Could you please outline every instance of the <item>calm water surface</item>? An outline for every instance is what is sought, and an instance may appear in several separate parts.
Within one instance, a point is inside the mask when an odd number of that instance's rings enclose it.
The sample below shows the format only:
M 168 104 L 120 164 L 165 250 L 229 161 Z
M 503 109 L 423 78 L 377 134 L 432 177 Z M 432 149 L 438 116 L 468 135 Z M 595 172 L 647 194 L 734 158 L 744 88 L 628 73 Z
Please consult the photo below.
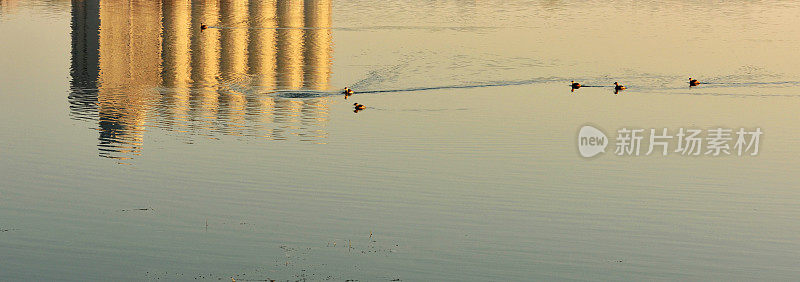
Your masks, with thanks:
M 800 101 L 800 5 L 794 1 L 298 1 L 1 1 L 0 6 L 0 280 L 229 280 L 246 281 L 283 280 L 440 281 L 572 280 L 799 280 L 800 276 L 800 186 L 798 162 L 800 133 L 796 111 Z M 764 131 L 758 156 L 690 157 L 677 155 L 621 157 L 609 153 L 587 161 L 577 154 L 575 139 L 578 128 L 590 122 L 613 134 L 620 127 L 659 128 L 759 127 Z M 572 79 L 591 86 L 572 93 L 567 85 Z M 610 85 L 617 80 L 630 88 L 616 96 Z M 707 84 L 690 89 L 685 78 L 696 77 Z M 346 99 L 338 92 L 346 85 L 358 93 Z M 354 114 L 353 102 L 365 104 L 367 109 Z

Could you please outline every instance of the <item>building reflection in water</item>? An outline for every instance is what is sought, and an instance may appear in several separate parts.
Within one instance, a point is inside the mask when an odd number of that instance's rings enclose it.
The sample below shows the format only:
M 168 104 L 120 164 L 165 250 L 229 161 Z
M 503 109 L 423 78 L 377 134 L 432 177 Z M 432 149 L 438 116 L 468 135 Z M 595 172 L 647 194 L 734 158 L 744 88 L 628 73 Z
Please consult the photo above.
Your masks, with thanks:
M 19 5 L 18 0 L 0 0 L 0 16 L 2 16 L 8 14 L 13 14 L 18 7 Z
M 331 71 L 331 0 L 216 0 L 154 1 L 88 0 L 72 2 L 72 35 L 71 90 L 68 98 L 71 116 L 76 119 L 98 122 L 100 156 L 124 160 L 141 153 L 148 128 L 156 127 L 183 134 L 190 140 L 198 136 L 211 137 L 222 135 L 255 136 L 278 140 L 292 139 L 321 142 L 327 135 L 324 127 L 328 117 L 328 97 L 297 99 L 282 98 L 266 94 L 273 90 L 328 90 Z M 213 27 L 201 31 L 201 23 Z

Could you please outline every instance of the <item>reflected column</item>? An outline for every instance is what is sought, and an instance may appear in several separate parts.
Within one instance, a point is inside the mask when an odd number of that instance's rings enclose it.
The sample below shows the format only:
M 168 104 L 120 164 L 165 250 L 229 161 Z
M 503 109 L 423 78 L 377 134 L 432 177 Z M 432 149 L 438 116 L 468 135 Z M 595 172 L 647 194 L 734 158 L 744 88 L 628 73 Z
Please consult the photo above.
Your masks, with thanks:
M 247 65 L 247 35 L 248 5 L 247 0 L 227 0 L 221 2 L 221 23 L 224 28 L 221 33 L 222 55 L 220 64 L 222 76 L 226 85 L 237 85 L 242 83 L 246 77 Z M 235 124 L 242 124 L 245 111 L 245 102 L 244 95 L 230 87 L 220 92 L 221 116 L 226 116 L 228 122 Z M 230 128 L 223 128 L 224 132 L 230 130 Z
M 330 76 L 331 64 L 331 0 L 305 0 L 305 24 L 307 28 L 305 34 L 304 55 L 304 84 L 305 88 L 319 90 L 324 90 L 328 89 Z
M 303 59 L 304 63 L 304 87 L 308 89 L 323 90 L 328 90 L 331 68 L 331 15 L 332 5 L 330 0 L 304 0 L 304 15 L 306 28 Z M 303 99 L 302 114 L 302 123 L 308 126 L 324 126 L 328 118 L 328 98 Z M 314 138 L 323 138 L 327 135 L 323 129 L 308 128 L 307 137 Z
M 303 39 L 303 28 L 304 24 L 303 13 L 303 0 L 287 0 L 285 1 L 279 1 L 277 7 L 278 16 L 277 47 L 277 71 L 278 87 L 281 89 L 299 89 L 302 87 Z M 275 104 L 275 112 L 274 121 L 277 123 L 286 123 L 295 120 L 299 117 L 300 106 L 301 102 L 288 99 L 276 99 Z
M 264 91 L 275 89 L 276 49 L 275 43 L 277 22 L 277 0 L 251 0 L 249 8 L 250 16 L 250 30 L 248 48 L 248 65 L 249 73 L 252 79 L 251 85 L 251 89 L 247 98 L 248 108 L 248 116 L 260 119 L 262 123 L 258 123 L 260 127 L 270 114 L 272 114 L 274 101 L 271 96 L 263 94 Z
M 162 21 L 163 36 L 162 51 L 162 84 L 166 89 L 162 95 L 165 119 L 170 122 L 176 122 L 184 126 L 189 105 L 189 89 L 191 66 L 191 53 L 190 49 L 191 41 L 191 13 L 189 0 L 179 0 L 161 4 L 163 16 Z
M 138 155 L 141 149 L 149 99 L 152 94 L 152 90 L 160 81 L 161 26 L 160 22 L 161 14 L 160 4 L 147 1 L 122 2 L 114 1 L 99 1 L 99 82 L 98 91 L 100 143 L 99 148 L 101 156 L 118 159 L 129 159 L 129 157 L 119 156 L 114 153 Z
M 278 27 L 277 54 L 277 67 L 279 87 L 283 89 L 300 89 L 302 86 L 302 71 L 303 55 L 302 51 L 303 45 L 303 29 L 304 24 L 303 15 L 303 0 L 286 0 L 278 2 Z
M 99 0 L 88 0 L 86 1 L 73 1 L 71 12 L 71 65 L 70 69 L 71 79 L 71 89 L 68 99 L 70 106 L 70 113 L 73 118 L 80 119 L 94 119 L 97 109 L 97 93 L 99 70 Z
M 131 0 L 130 26 L 129 31 L 130 36 L 129 45 L 131 57 L 131 78 L 134 83 L 141 85 L 158 85 L 161 81 L 161 64 L 162 28 L 161 20 L 162 18 L 160 1 L 142 0 Z
M 199 115 L 201 119 L 210 123 L 216 118 L 218 107 L 218 94 L 216 88 L 218 84 L 220 43 L 219 40 L 219 29 L 213 28 L 202 30 L 199 27 L 203 24 L 214 27 L 219 25 L 219 12 L 218 1 L 214 0 L 193 0 L 191 8 L 192 10 L 192 17 L 191 68 L 191 78 L 193 82 L 194 93 L 191 98 L 192 110 L 198 112 L 192 116 Z

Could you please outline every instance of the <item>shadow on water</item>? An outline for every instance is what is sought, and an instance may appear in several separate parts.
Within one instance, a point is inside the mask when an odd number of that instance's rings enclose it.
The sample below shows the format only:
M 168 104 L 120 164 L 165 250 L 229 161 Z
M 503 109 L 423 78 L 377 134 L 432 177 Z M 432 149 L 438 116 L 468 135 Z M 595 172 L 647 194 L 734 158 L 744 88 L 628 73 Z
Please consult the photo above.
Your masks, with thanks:
M 74 119 L 97 123 L 99 156 L 124 161 L 141 153 L 148 127 L 153 127 L 184 136 L 188 144 L 196 138 L 215 138 L 221 135 L 262 137 L 267 139 L 323 142 L 327 135 L 325 127 L 328 117 L 328 99 L 321 97 L 286 97 L 262 95 L 265 89 L 324 91 L 329 88 L 332 52 L 331 15 L 331 0 L 279 1 L 193 1 L 181 4 L 155 1 L 119 6 L 115 1 L 96 0 L 92 1 L 73 1 L 71 9 L 71 85 L 68 97 L 70 116 Z M 201 23 L 216 26 L 246 26 L 251 29 L 198 29 Z M 290 28 L 303 25 L 309 29 Z

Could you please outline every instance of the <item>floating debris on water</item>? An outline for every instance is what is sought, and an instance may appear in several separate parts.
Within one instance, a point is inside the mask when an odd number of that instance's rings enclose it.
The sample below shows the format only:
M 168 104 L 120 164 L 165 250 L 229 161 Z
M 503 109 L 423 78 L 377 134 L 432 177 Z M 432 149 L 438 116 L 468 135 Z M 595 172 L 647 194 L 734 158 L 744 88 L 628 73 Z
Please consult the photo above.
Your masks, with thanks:
M 282 244 L 278 246 L 281 254 L 270 264 L 250 268 L 247 272 L 229 273 L 204 273 L 186 274 L 178 272 L 160 271 L 147 271 L 145 277 L 149 280 L 181 280 L 185 279 L 227 281 L 264 281 L 272 282 L 277 281 L 307 281 L 312 280 L 335 281 L 402 281 L 396 273 L 371 278 L 367 277 L 353 277 L 361 272 L 361 266 L 354 264 L 345 266 L 351 270 L 343 270 L 341 267 L 346 265 L 336 265 L 330 266 L 326 263 L 314 263 L 310 262 L 320 259 L 315 252 L 334 252 L 346 256 L 367 256 L 377 254 L 381 252 L 390 253 L 395 250 L 380 248 L 374 244 L 380 240 L 375 234 L 370 231 L 368 241 L 345 239 L 346 244 L 336 244 L 339 240 L 327 242 L 326 247 L 339 247 L 339 249 L 334 249 L 292 246 L 287 244 Z M 393 243 L 389 246 L 398 247 L 399 243 Z M 345 246 L 348 250 L 344 253 Z
M 149 208 L 139 208 L 129 209 L 125 209 L 119 210 L 123 212 L 136 211 L 156 211 L 151 207 L 147 207 Z

